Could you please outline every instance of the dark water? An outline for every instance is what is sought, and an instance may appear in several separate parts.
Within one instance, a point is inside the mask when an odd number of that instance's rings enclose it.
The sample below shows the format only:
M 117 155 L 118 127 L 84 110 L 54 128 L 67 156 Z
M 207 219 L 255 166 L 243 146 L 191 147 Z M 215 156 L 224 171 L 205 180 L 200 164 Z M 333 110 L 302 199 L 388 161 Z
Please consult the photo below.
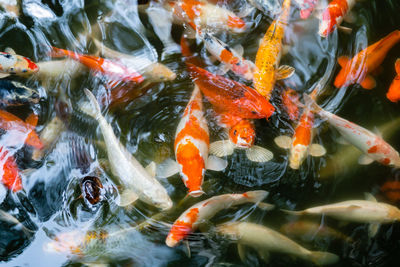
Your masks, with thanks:
M 104 81 L 85 71 L 71 77 L 67 75 L 42 83 L 34 79 L 12 78 L 39 90 L 41 97 L 40 104 L 7 110 L 25 119 L 34 109 L 39 114 L 38 133 L 42 130 L 56 114 L 61 114 L 69 122 L 67 130 L 61 132 L 56 145 L 40 161 L 32 161 L 30 147 L 20 148 L 15 156 L 20 169 L 33 169 L 23 176 L 23 192 L 16 194 L 9 192 L 0 207 L 16 216 L 32 232 L 26 233 L 16 226 L 0 221 L 0 261 L 6 266 L 82 266 L 86 263 L 107 263 L 111 266 L 261 266 L 266 265 L 252 252 L 245 263 L 240 262 L 235 245 L 212 233 L 212 226 L 221 222 L 241 220 L 262 224 L 276 230 L 294 218 L 279 211 L 264 211 L 248 205 L 220 212 L 209 222 L 210 232 L 197 232 L 189 237 L 191 254 L 189 259 L 184 244 L 172 249 L 165 245 L 165 238 L 170 228 L 162 223 L 172 223 L 185 210 L 198 201 L 219 194 L 261 189 L 271 192 L 266 201 L 284 209 L 300 209 L 350 199 L 363 199 L 363 192 L 370 192 L 383 202 L 389 202 L 380 192 L 380 185 L 389 179 L 397 178 L 400 171 L 374 163 L 368 166 L 357 165 L 358 151 L 337 143 L 338 133 L 320 121 L 315 141 L 325 146 L 328 152 L 326 156 L 319 158 L 308 157 L 298 172 L 289 168 L 287 152 L 278 148 L 272 141 L 277 135 L 293 133 L 293 126 L 280 106 L 278 92 L 274 95 L 272 101 L 278 109 L 268 123 L 264 120 L 256 121 L 257 136 L 256 143 L 272 150 L 275 158 L 270 162 L 259 164 L 248 161 L 242 150 L 227 158 L 228 166 L 223 173 L 208 171 L 205 177 L 204 189 L 207 194 L 198 199 L 184 199 L 187 191 L 178 175 L 162 181 L 175 205 L 169 212 L 160 213 L 157 209 L 141 203 L 125 210 L 115 205 L 116 183 L 103 164 L 106 153 L 100 142 L 102 138 L 96 122 L 79 111 L 80 101 L 86 99 L 82 88 L 89 88 L 98 95 L 105 94 Z M 97 22 L 103 27 L 103 41 L 116 50 L 133 55 L 144 55 L 152 61 L 160 61 L 178 74 L 176 80 L 152 84 L 143 96 L 111 109 L 103 107 L 103 113 L 122 143 L 144 166 L 154 160 L 158 163 L 172 155 L 175 130 L 191 94 L 192 86 L 180 54 L 166 54 L 145 13 L 137 13 L 136 0 L 64 0 L 23 1 L 21 16 L 16 20 L 0 12 L 0 51 L 11 46 L 17 53 L 38 61 L 50 60 L 47 54 L 50 45 L 90 54 L 92 47 L 81 35 Z M 377 87 L 369 91 L 355 85 L 340 91 L 333 88 L 333 80 L 340 68 L 336 61 L 339 55 L 352 55 L 398 28 L 400 24 L 400 2 L 395 0 L 368 0 L 359 2 L 354 9 L 356 20 L 353 24 L 342 24 L 353 28 L 351 35 L 336 31 L 329 39 L 322 39 L 317 35 L 318 19 L 313 17 L 306 21 L 298 19 L 298 9 L 292 4 L 292 17 L 285 42 L 290 46 L 289 53 L 283 56 L 281 62 L 296 68 L 296 74 L 275 87 L 277 92 L 287 85 L 299 92 L 310 92 L 318 81 L 326 79 L 327 83 L 319 103 L 328 110 L 369 129 L 393 122 L 392 128 L 382 134 L 394 148 L 400 149 L 398 120 L 400 113 L 398 105 L 387 101 L 385 94 L 395 74 L 394 62 L 400 55 L 398 44 L 391 50 L 382 64 L 383 72 L 377 76 Z M 300 239 L 294 239 L 309 249 L 333 252 L 341 257 L 338 266 L 395 266 L 400 245 L 400 229 L 397 223 L 382 226 L 376 237 L 368 239 L 368 224 L 345 223 L 325 217 L 313 217 L 315 221 L 333 227 L 353 239 L 352 243 L 340 242 L 325 238 L 305 242 Z M 254 61 L 259 40 L 264 34 L 272 19 L 254 10 L 244 19 L 255 24 L 241 35 L 217 34 L 219 38 L 231 46 L 241 43 L 245 48 L 245 57 Z M 82 248 L 82 256 L 70 252 L 56 253 L 47 247 L 59 233 L 75 233 L 71 240 L 76 240 L 87 231 L 106 232 L 110 235 L 108 239 L 90 243 Z M 81 198 L 80 181 L 87 175 L 99 176 L 107 193 L 98 205 L 92 205 Z M 306 266 L 311 263 L 273 253 L 270 266 Z M 223 131 L 216 124 L 210 105 L 206 104 L 212 142 L 221 138 Z M 182 31 L 181 25 L 173 25 L 172 37 L 178 44 Z M 155 221 L 151 227 L 134 227 L 154 216 Z M 231 0 L 233 10 L 238 10 L 244 2 Z M 59 110 L 61 101 L 70 103 L 70 108 Z M 205 53 L 203 46 L 198 44 L 196 52 Z M 239 80 L 234 74 L 228 73 L 228 77 Z

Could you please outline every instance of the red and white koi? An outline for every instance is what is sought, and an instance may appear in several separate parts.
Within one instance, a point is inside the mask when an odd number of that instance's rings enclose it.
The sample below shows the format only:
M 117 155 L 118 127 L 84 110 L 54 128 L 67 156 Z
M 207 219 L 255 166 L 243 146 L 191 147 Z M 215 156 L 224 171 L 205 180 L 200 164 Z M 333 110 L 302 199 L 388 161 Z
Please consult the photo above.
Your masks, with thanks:
M 0 146 L 0 170 L 1 180 L 4 185 L 13 192 L 17 192 L 21 190 L 22 188 L 22 182 L 18 167 L 13 156 L 10 151 L 8 151 L 4 146 Z
M 299 101 L 299 97 L 298 93 L 294 90 L 290 88 L 288 88 L 282 92 L 281 96 L 284 107 L 289 116 L 289 118 L 293 121 L 297 120 L 299 116 L 299 110 L 298 105 Z
M 300 8 L 300 17 L 303 19 L 307 19 L 313 12 L 319 0 L 295 0 L 295 2 L 297 2 Z
M 208 27 L 224 31 L 229 31 L 235 33 L 243 33 L 246 29 L 246 25 L 245 21 L 232 12 L 220 6 L 215 5 L 211 4 L 206 1 L 194 0 L 181 0 L 177 1 L 168 1 L 166 7 L 173 12 L 174 20 L 180 23 L 190 23 L 202 29 Z
M 5 78 L 12 74 L 15 75 L 30 75 L 35 73 L 39 71 L 39 68 L 33 61 L 26 57 L 15 54 L 14 50 L 7 48 L 5 52 L 0 52 L 0 78 Z
M 206 169 L 221 171 L 227 166 L 227 162 L 216 157 L 208 157 L 209 143 L 209 133 L 207 123 L 204 117 L 202 102 L 202 96 L 199 88 L 195 85 L 190 101 L 186 107 L 182 118 L 177 127 L 174 146 L 175 150 L 176 161 L 167 160 L 158 167 L 157 175 L 161 177 L 167 177 L 179 172 L 185 185 L 190 190 L 188 194 L 194 197 L 200 196 L 204 193 L 201 187 Z
M 400 58 L 396 60 L 395 65 L 396 76 L 393 80 L 386 95 L 389 100 L 393 102 L 398 102 L 400 99 Z
M 327 120 L 327 122 L 338 130 L 345 140 L 353 145 L 365 154 L 364 156 L 359 159 L 359 164 L 368 164 L 373 161 L 377 161 L 384 165 L 389 165 L 397 167 L 400 167 L 400 160 L 399 153 L 379 136 L 366 129 L 329 112 L 324 110 L 316 104 L 314 100 L 309 95 L 303 95 L 307 106 L 321 117 Z
M 260 202 L 267 197 L 268 193 L 267 191 L 259 190 L 257 191 L 251 191 L 241 194 L 225 194 L 213 197 L 195 204 L 180 215 L 179 217 L 174 223 L 166 239 L 166 244 L 170 247 L 174 247 L 182 240 L 197 229 L 198 225 L 212 218 L 215 214 L 224 209 L 227 209 L 233 206 L 249 203 L 256 203 Z

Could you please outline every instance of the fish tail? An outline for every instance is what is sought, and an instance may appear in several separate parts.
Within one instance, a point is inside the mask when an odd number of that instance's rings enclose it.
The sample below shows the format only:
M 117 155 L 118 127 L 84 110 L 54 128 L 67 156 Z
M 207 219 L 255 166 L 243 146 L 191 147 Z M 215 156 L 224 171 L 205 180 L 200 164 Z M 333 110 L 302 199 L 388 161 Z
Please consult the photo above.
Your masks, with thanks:
M 92 105 L 93 109 L 87 108 L 88 107 L 83 107 L 81 108 L 84 112 L 93 117 L 96 119 L 101 115 L 101 110 L 97 100 L 93 94 L 92 92 L 85 88 L 84 91 L 89 100 L 90 104 Z
M 307 107 L 311 110 L 316 113 L 318 113 L 323 110 L 322 109 L 315 101 L 311 96 L 307 94 L 303 94 L 303 97 L 305 102 L 305 106 Z
M 53 49 L 49 52 L 49 56 L 53 57 L 54 58 L 60 58 L 64 57 L 69 56 L 69 54 L 67 50 L 62 49 L 55 47 L 52 46 L 51 49 Z
M 313 251 L 311 253 L 311 261 L 315 263 L 317 265 L 327 265 L 336 263 L 339 259 L 339 257 L 335 254 L 327 252 Z
M 246 197 L 252 202 L 256 203 L 261 201 L 265 199 L 268 195 L 270 193 L 264 190 L 256 190 L 254 191 L 249 191 L 243 194 Z

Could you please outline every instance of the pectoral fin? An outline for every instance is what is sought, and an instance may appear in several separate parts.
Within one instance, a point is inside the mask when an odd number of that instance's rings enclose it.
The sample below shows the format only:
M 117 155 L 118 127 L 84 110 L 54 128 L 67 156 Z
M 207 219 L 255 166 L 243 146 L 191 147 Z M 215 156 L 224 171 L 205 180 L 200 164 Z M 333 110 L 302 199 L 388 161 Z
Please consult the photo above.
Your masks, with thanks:
M 209 149 L 209 153 L 218 157 L 222 157 L 230 155 L 232 155 L 234 150 L 234 145 L 228 140 L 222 140 L 218 141 L 211 143 Z
M 341 136 L 340 137 L 336 139 L 336 142 L 342 145 L 350 145 L 350 143 L 345 139 Z
M 269 150 L 265 148 L 259 146 L 253 145 L 253 146 L 245 150 L 247 151 L 245 152 L 248 159 L 254 162 L 266 162 L 270 161 L 273 157 L 273 153 Z
M 351 34 L 352 30 L 351 28 L 342 26 L 339 25 L 338 27 L 338 31 L 339 30 L 347 34 Z
M 149 176 L 155 177 L 156 175 L 156 170 L 157 166 L 155 162 L 153 161 L 149 163 L 145 168 L 145 170 L 151 175 Z
M 376 199 L 371 193 L 365 192 L 364 195 L 366 200 L 373 202 L 378 202 Z
M 247 250 L 245 246 L 239 243 L 237 244 L 238 254 L 242 262 L 245 262 L 246 258 L 246 256 Z
M 295 68 L 285 65 L 281 65 L 276 72 L 276 80 L 280 80 L 285 79 L 290 77 L 294 74 L 295 70 Z
M 169 158 L 160 164 L 156 167 L 156 177 L 161 178 L 166 178 L 171 176 L 174 175 L 179 172 L 179 164 L 175 161 Z
M 258 202 L 260 203 L 256 204 L 257 207 L 264 211 L 266 211 L 273 210 L 275 207 L 275 205 L 267 203 L 262 202 Z
M 374 160 L 366 155 L 365 156 L 364 154 L 360 156 L 358 160 L 358 163 L 361 165 L 367 165 L 371 164 Z
M 227 166 L 227 161 L 218 157 L 211 155 L 207 158 L 206 169 L 216 171 L 223 171 Z
M 283 136 L 279 136 L 274 139 L 275 144 L 281 148 L 285 149 L 289 149 L 291 146 L 292 141 L 291 137 L 282 135 Z
M 123 207 L 125 207 L 133 203 L 139 198 L 138 195 L 131 190 L 130 189 L 126 189 L 120 193 L 119 197 L 119 201 L 117 201 L 117 205 Z
M 191 254 L 190 245 L 188 240 L 184 240 L 183 242 L 185 245 L 186 249 L 185 251 L 188 258 L 191 258 Z
M 361 82 L 360 83 L 360 84 L 363 88 L 368 90 L 372 89 L 376 87 L 376 82 L 375 80 L 371 75 L 367 75 L 363 81 Z
M 309 149 L 309 154 L 314 157 L 320 157 L 326 154 L 326 149 L 322 146 L 318 144 L 312 144 Z
M 33 113 L 29 115 L 26 119 L 26 123 L 30 124 L 31 126 L 36 127 L 38 120 L 38 115 L 37 115 Z
M 378 233 L 380 226 L 380 224 L 378 223 L 370 223 L 369 227 L 368 228 L 368 234 L 370 238 L 376 237 L 374 236 Z
M 238 55 L 242 57 L 244 52 L 244 49 L 242 45 L 239 44 L 237 45 L 233 48 L 236 52 Z
M 270 259 L 270 254 L 268 250 L 261 248 L 260 247 L 257 251 L 261 259 L 266 263 L 268 263 Z
M 338 64 L 343 68 L 346 66 L 350 59 L 348 58 L 350 57 L 344 56 L 340 56 L 338 59 Z
M 352 24 L 355 23 L 356 19 L 356 17 L 354 13 L 355 12 L 350 11 L 344 16 L 343 20 L 348 23 Z
M 4 73 L 0 73 L 0 79 L 6 78 L 6 77 L 10 76 L 10 74 Z
M 8 47 L 6 48 L 5 48 L 4 52 L 14 55 L 16 55 L 16 53 L 12 48 Z

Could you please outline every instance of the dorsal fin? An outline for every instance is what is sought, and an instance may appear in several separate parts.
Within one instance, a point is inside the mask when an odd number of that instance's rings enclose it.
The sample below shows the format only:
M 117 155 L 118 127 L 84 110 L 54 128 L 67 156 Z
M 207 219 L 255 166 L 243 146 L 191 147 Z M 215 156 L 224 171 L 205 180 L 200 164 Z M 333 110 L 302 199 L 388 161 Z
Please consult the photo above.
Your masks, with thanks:
M 348 56 L 342 56 L 338 58 L 338 62 L 341 67 L 344 68 L 349 61 L 350 60 Z
M 36 127 L 36 126 L 38 122 L 38 115 L 37 115 L 34 113 L 30 114 L 26 119 L 26 123 L 34 127 Z
M 16 53 L 12 48 L 8 47 L 5 49 L 5 52 L 13 55 L 16 55 Z

